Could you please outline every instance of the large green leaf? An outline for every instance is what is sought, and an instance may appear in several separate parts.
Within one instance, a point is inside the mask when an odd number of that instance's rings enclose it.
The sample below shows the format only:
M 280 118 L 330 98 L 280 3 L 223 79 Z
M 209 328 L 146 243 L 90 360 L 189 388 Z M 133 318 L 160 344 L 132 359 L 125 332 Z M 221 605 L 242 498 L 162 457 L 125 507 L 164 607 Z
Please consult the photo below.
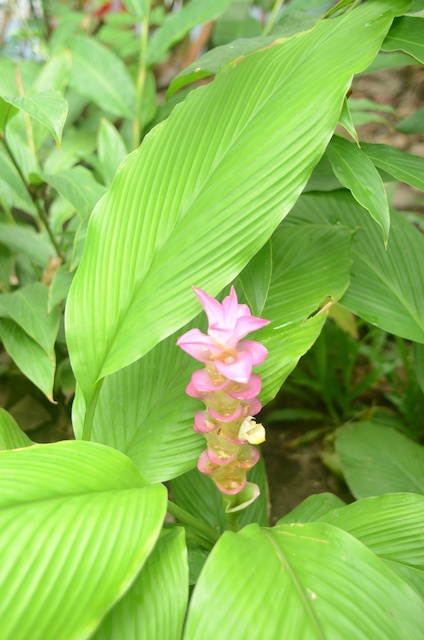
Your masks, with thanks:
M 424 447 L 414 442 L 393 428 L 370 422 L 362 422 L 350 425 L 346 425 L 336 431 L 336 450 L 340 457 L 343 473 L 350 490 L 355 497 L 360 498 L 394 492 L 412 492 L 424 494 Z
M 424 21 L 423 17 L 415 17 L 405 16 L 395 20 L 382 46 L 383 51 L 388 51 L 401 50 L 413 56 L 420 62 L 424 64 Z
M 180 640 L 188 599 L 188 567 L 184 531 L 178 528 L 164 530 L 155 547 L 132 586 L 126 594 L 105 617 L 98 630 L 93 636 L 93 640 Z
M 18 448 L 30 446 L 34 444 L 19 427 L 13 417 L 4 409 L 0 408 L 0 450 Z
M 391 236 L 387 251 L 382 245 L 379 231 L 367 212 L 355 202 L 349 193 L 340 190 L 332 193 L 307 194 L 300 198 L 288 220 L 299 223 L 326 222 L 333 225 L 347 225 L 356 230 L 352 243 L 353 266 L 350 284 L 341 302 L 357 315 L 387 331 L 408 339 L 424 343 L 424 280 L 422 266 L 422 257 L 424 253 L 424 239 L 417 229 L 400 214 L 395 211 L 391 211 Z
M 167 92 L 167 96 L 170 97 L 176 92 L 192 82 L 196 81 L 209 76 L 217 74 L 224 65 L 238 58 L 259 50 L 276 42 L 276 38 L 270 36 L 252 38 L 242 38 L 235 40 L 229 44 L 215 47 L 206 53 L 190 65 L 181 71 L 172 81 Z
M 124 161 L 108 193 L 98 205 L 90 221 L 84 255 L 68 299 L 67 312 L 67 336 L 74 372 L 86 399 L 91 396 L 93 385 L 105 376 L 137 360 L 161 340 L 186 323 L 197 312 L 190 286 L 195 283 L 214 295 L 236 276 L 263 244 L 294 203 L 325 147 L 337 122 L 346 90 L 353 73 L 365 68 L 375 54 L 394 14 L 402 11 L 406 3 L 379 1 L 361 6 L 341 18 L 319 23 L 313 30 L 248 57 L 218 76 L 212 84 L 191 93 L 166 121 L 147 136 L 141 147 Z
M 102 45 L 93 38 L 83 37 L 75 37 L 72 42 L 71 48 L 72 58 L 72 69 L 70 81 L 70 86 L 80 94 L 89 98 L 104 111 L 116 117 L 134 118 L 136 104 L 135 88 L 128 71 L 122 60 L 109 49 Z
M 44 91 L 38 93 L 21 96 L 3 97 L 4 100 L 14 107 L 26 113 L 40 122 L 50 130 L 57 144 L 60 145 L 63 127 L 65 123 L 68 109 L 66 101 L 59 91 Z
M 185 390 L 193 371 L 198 367 L 196 362 L 175 345 L 177 336 L 173 335 L 159 344 L 142 359 L 106 378 L 100 392 L 93 424 L 92 439 L 120 450 L 127 454 L 150 482 L 165 481 L 193 468 L 204 446 L 204 439 L 192 431 L 194 414 L 198 407 L 198 401 L 187 396 Z M 77 438 L 81 437 L 86 404 L 79 390 L 73 405 L 73 427 Z
M 256 525 L 250 525 L 238 533 L 226 532 L 218 542 L 207 560 L 194 591 L 189 611 L 184 640 L 215 640 L 218 634 L 221 640 L 254 640 L 265 637 L 269 640 L 297 640 L 301 638 L 327 640 L 350 638 L 357 640 L 396 640 L 422 637 L 424 621 L 424 603 L 414 590 L 393 572 L 363 544 L 344 531 L 325 523 L 283 525 L 270 529 L 261 529 Z M 210 612 L 219 612 L 219 620 Z
M 166 17 L 163 24 L 158 28 L 149 40 L 147 54 L 147 61 L 149 65 L 156 63 L 164 57 L 171 46 L 183 38 L 192 29 L 196 26 L 217 19 L 227 8 L 231 4 L 232 0 L 214 0 L 214 2 L 204 2 L 204 0 L 191 0 L 182 6 L 179 10 L 169 13 Z
M 0 595 L 1 635 L 4 640 L 24 640 L 31 637 L 47 640 L 88 638 L 113 603 L 127 591 L 157 539 L 166 509 L 166 489 L 162 486 L 147 486 L 131 461 L 120 453 L 97 444 L 67 441 L 58 443 L 0 452 L 0 562 L 2 569 L 0 579 Z
M 353 504 L 326 513 L 317 519 L 328 523 L 343 529 L 358 539 L 385 561 L 388 566 L 406 580 L 424 596 L 424 496 L 410 493 L 397 493 L 374 497 L 365 498 Z
M 0 131 L 3 132 L 9 120 L 13 117 L 18 113 L 18 109 L 4 99 L 0 97 Z
M 341 184 L 350 190 L 353 196 L 370 214 L 382 228 L 385 242 L 387 244 L 390 226 L 390 215 L 387 197 L 381 177 L 371 161 L 356 145 L 339 136 L 334 136 L 327 148 L 326 153 L 332 165 L 335 174 Z

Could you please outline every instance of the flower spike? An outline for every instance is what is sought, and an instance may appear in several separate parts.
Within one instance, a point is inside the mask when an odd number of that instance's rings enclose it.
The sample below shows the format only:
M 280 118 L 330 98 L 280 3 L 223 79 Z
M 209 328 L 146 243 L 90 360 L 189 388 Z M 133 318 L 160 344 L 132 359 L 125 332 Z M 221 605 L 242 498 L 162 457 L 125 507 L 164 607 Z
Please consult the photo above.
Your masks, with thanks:
M 208 320 L 207 335 L 194 328 L 178 338 L 177 345 L 197 360 L 205 364 L 205 368 L 194 372 L 186 390 L 188 395 L 203 400 L 207 410 L 197 412 L 194 419 L 194 430 L 206 438 L 207 448 L 199 457 L 198 468 L 202 473 L 210 476 L 221 493 L 230 496 L 240 493 L 246 487 L 246 473 L 259 460 L 259 452 L 253 445 L 265 441 L 265 430 L 262 424 L 256 422 L 252 416 L 260 412 L 261 404 L 257 397 L 261 389 L 260 375 L 252 373 L 252 367 L 262 363 L 268 352 L 261 343 L 250 340 L 242 340 L 250 333 L 267 325 L 269 321 L 253 316 L 247 304 L 239 304 L 234 286 L 221 304 L 201 289 L 193 287 L 195 293 L 205 310 Z M 252 491 L 253 499 L 259 495 L 259 487 Z

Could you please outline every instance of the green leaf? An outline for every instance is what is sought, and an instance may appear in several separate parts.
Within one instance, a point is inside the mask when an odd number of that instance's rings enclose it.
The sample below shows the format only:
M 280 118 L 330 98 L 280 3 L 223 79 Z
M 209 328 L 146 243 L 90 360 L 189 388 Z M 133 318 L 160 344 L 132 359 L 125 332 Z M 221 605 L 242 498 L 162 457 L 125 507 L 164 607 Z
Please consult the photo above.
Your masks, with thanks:
M 33 283 L 19 289 L 12 293 L 0 295 L 0 317 L 8 318 L 17 324 L 36 342 L 52 357 L 54 357 L 54 345 L 59 327 L 60 315 L 58 308 L 52 309 L 51 313 L 48 313 L 48 289 L 40 283 Z
M 197 307 L 190 286 L 195 283 L 214 295 L 235 277 L 264 243 L 293 205 L 325 147 L 338 120 L 344 96 L 352 75 L 366 66 L 375 54 L 394 14 L 404 8 L 404 3 L 366 3 L 341 18 L 321 22 L 312 30 L 247 58 L 224 72 L 210 85 L 191 93 L 163 124 L 146 136 L 141 147 L 124 161 L 106 197 L 101 200 L 90 221 L 84 255 L 70 291 L 67 307 L 67 339 L 75 374 L 86 400 L 90 397 L 93 383 L 135 361 L 194 316 Z M 349 51 L 349 55 L 335 56 L 336 49 Z
M 84 167 L 80 166 L 76 166 L 69 169 L 62 170 L 52 174 L 43 175 L 44 180 L 60 193 L 61 195 L 73 205 L 81 218 L 84 219 L 89 216 L 99 199 L 104 195 L 106 188 L 95 180 L 93 173 Z
M 282 525 L 271 529 L 261 529 L 256 525 L 250 525 L 238 533 L 226 532 L 210 554 L 193 593 L 184 638 L 190 640 L 201 637 L 205 640 L 217 638 L 217 619 L 210 611 L 219 611 L 219 637 L 223 640 L 256 640 L 266 634 L 267 640 L 331 639 L 350 638 L 357 640 L 395 640 L 420 637 L 424 622 L 424 602 L 403 580 L 393 572 L 363 544 L 341 529 L 323 523 Z
M 358 135 L 355 128 L 347 99 L 344 99 L 342 110 L 340 116 L 339 123 L 355 141 L 359 145 Z
M 110 606 L 128 590 L 155 543 L 166 511 L 166 489 L 162 486 L 148 486 L 129 459 L 120 453 L 94 443 L 67 441 L 0 453 L 0 563 L 2 567 L 0 582 L 0 610 L 3 638 L 17 640 L 32 637 L 47 640 L 89 638 Z
M 424 343 L 424 279 L 422 275 L 422 256 L 424 252 L 424 239 L 417 229 L 400 214 L 394 211 L 391 212 L 391 221 L 392 233 L 387 251 L 383 248 L 378 230 L 366 211 L 356 203 L 347 191 L 339 191 L 331 193 L 305 194 L 298 202 L 289 220 L 297 223 L 326 222 L 333 225 L 347 225 L 357 230 L 352 242 L 352 254 L 353 260 L 350 285 L 340 302 L 357 315 L 387 331 L 408 339 Z
M 385 51 L 390 51 L 401 50 L 412 56 L 420 62 L 424 64 L 424 19 L 421 17 L 415 17 L 403 16 L 395 20 L 386 38 L 383 43 L 382 48 Z
M 385 561 L 388 566 L 417 590 L 420 595 L 424 596 L 424 496 L 408 493 L 397 493 L 374 497 L 365 498 L 357 502 L 322 515 L 319 520 L 341 528 L 349 533 L 359 540 Z
M 89 98 L 103 110 L 115 117 L 123 117 L 131 119 L 134 117 L 136 100 L 134 84 L 124 63 L 109 49 L 103 46 L 94 39 L 86 37 L 77 37 L 72 40 L 71 50 L 73 63 L 70 81 L 70 86 L 80 94 Z
M 289 374 L 293 370 L 301 356 L 312 346 L 319 334 L 327 316 L 324 303 L 340 299 L 348 286 L 351 263 L 350 254 L 350 244 L 351 232 L 346 228 L 340 227 L 329 230 L 323 225 L 315 225 L 299 227 L 283 223 L 272 236 L 272 246 L 273 268 L 269 292 L 262 314 L 264 318 L 270 320 L 270 324 L 254 334 L 254 337 L 265 345 L 269 353 L 266 360 L 257 370 L 264 382 L 259 398 L 264 405 L 274 397 Z
M 358 75 L 369 75 L 382 70 L 391 69 L 408 66 L 416 65 L 415 59 L 404 53 L 392 53 L 380 52 L 366 70 Z
M 70 288 L 75 273 L 69 271 L 69 269 L 66 265 L 62 265 L 57 271 L 50 286 L 48 296 L 48 313 L 50 313 L 55 306 L 66 298 Z
M 178 527 L 171 530 L 163 530 L 160 538 L 132 586 L 126 594 L 105 617 L 96 633 L 92 636 L 93 640 L 180 640 L 188 599 L 188 574 L 187 553 L 184 531 Z
M 412 441 L 394 429 L 370 422 L 362 422 L 350 425 L 346 425 L 336 431 L 336 450 L 340 457 L 343 472 L 350 490 L 355 497 L 360 498 L 394 492 L 407 492 L 424 493 L 424 447 Z
M 37 213 L 31 198 L 25 186 L 14 165 L 1 144 L 0 149 L 0 185 L 3 199 L 8 203 L 10 208 L 14 207 L 19 208 L 33 216 Z M 0 242 L 2 240 L 0 235 Z
M 102 118 L 99 129 L 97 142 L 99 159 L 105 180 L 107 185 L 110 185 L 116 172 L 121 162 L 127 154 L 127 150 L 124 142 L 120 134 L 113 124 L 104 118 Z
M 212 75 L 216 75 L 227 63 L 248 55 L 280 41 L 271 36 L 265 37 L 260 37 L 252 38 L 242 38 L 235 40 L 229 44 L 216 47 L 207 52 L 193 63 L 182 70 L 172 81 L 167 91 L 167 98 L 171 97 L 178 91 L 187 85 L 193 82 Z
M 60 314 L 57 306 L 48 314 L 48 289 L 38 282 L 24 286 L 12 293 L 0 295 L 0 335 L 7 351 L 25 375 L 40 388 L 51 401 L 56 360 L 54 346 L 60 323 Z
M 413 353 L 415 369 L 417 380 L 417 382 L 421 389 L 424 394 L 424 344 L 415 343 L 413 346 Z
M 0 131 L 4 132 L 6 125 L 10 119 L 18 113 L 18 109 L 5 100 L 0 96 Z
M 339 136 L 334 136 L 326 150 L 326 154 L 331 163 L 335 174 L 341 184 L 350 190 L 353 196 L 361 206 L 368 210 L 370 214 L 383 230 L 385 245 L 387 245 L 390 226 L 390 215 L 387 197 L 381 177 L 371 161 L 356 145 Z
M 247 302 L 254 316 L 260 316 L 263 312 L 271 282 L 273 264 L 272 263 L 272 245 L 269 240 L 264 246 L 250 261 L 243 270 L 239 276 L 237 282 L 241 286 Z
M 19 427 L 13 417 L 4 409 L 0 408 L 0 450 L 12 449 L 31 446 L 33 443 Z
M 424 133 L 424 107 L 419 109 L 414 113 L 398 122 L 396 129 L 402 133 L 409 134 L 420 133 Z
M 53 91 L 64 91 L 68 85 L 72 64 L 72 59 L 69 50 L 65 50 L 59 54 L 50 58 L 42 67 L 39 75 L 36 81 L 35 85 L 38 92 Z
M 0 243 L 8 248 L 14 253 L 20 254 L 21 253 L 28 257 L 36 265 L 41 268 L 46 267 L 50 257 L 56 255 L 54 248 L 46 238 L 28 226 L 24 226 L 0 224 Z
M 148 65 L 152 65 L 162 60 L 171 46 L 179 41 L 192 29 L 198 25 L 217 19 L 227 8 L 231 4 L 232 0 L 214 0 L 214 2 L 204 2 L 204 0 L 191 0 L 178 10 L 172 12 L 167 15 L 164 22 L 155 32 L 148 42 L 147 59 Z
M 328 513 L 333 511 L 333 509 L 344 507 L 345 503 L 338 497 L 331 493 L 325 492 L 323 493 L 311 495 L 304 500 L 295 508 L 277 521 L 276 526 L 284 524 L 314 522 L 320 519 Z
M 173 335 L 158 345 L 142 359 L 106 378 L 100 391 L 93 423 L 92 438 L 126 453 L 150 482 L 165 481 L 192 469 L 204 447 L 204 439 L 192 431 L 194 413 L 198 407 L 198 401 L 187 396 L 185 390 L 197 363 L 175 345 L 177 336 Z M 73 407 L 73 425 L 76 437 L 81 437 L 85 412 L 85 401 L 79 389 Z
M 361 142 L 361 148 L 371 160 L 375 166 L 385 171 L 397 179 L 419 189 L 424 190 L 424 158 L 406 153 L 398 150 L 388 145 L 380 144 L 365 143 Z
M 58 146 L 60 145 L 63 127 L 66 119 L 68 110 L 67 103 L 59 91 L 44 91 L 37 93 L 23 96 L 3 97 L 4 100 L 14 107 L 26 113 L 40 122 L 51 132 Z
M 10 320 L 0 318 L 0 338 L 6 350 L 23 374 L 31 380 L 46 396 L 49 400 L 53 401 L 53 387 L 55 368 L 55 355 L 51 356 L 17 324 Z

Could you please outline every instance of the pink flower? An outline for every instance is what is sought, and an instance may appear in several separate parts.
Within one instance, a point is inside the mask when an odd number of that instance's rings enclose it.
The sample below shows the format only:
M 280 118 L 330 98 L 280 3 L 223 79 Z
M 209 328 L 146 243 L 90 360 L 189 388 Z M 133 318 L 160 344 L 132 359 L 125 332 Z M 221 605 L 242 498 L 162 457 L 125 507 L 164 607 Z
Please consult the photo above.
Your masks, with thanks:
M 206 406 L 206 410 L 196 412 L 193 429 L 207 439 L 207 448 L 199 458 L 198 469 L 203 473 L 210 476 L 219 490 L 225 495 L 234 495 L 241 492 L 246 486 L 246 474 L 259 460 L 259 452 L 252 444 L 259 444 L 265 440 L 265 431 L 263 425 L 257 423 L 253 417 L 261 410 L 262 405 L 257 397 L 262 387 L 261 377 L 252 371 L 252 367 L 262 363 L 268 352 L 262 344 L 251 340 L 244 340 L 248 333 L 264 327 L 269 321 L 253 316 L 247 305 L 239 304 L 234 287 L 221 304 L 202 290 L 194 287 L 194 291 L 204 308 L 208 318 L 208 334 L 204 334 L 198 329 L 192 329 L 177 339 L 177 344 L 190 355 L 207 366 L 194 372 L 185 392 L 190 396 L 202 400 Z M 259 488 L 249 482 L 251 501 L 259 495 Z
M 192 329 L 177 339 L 177 345 L 202 363 L 213 363 L 218 373 L 230 380 L 242 383 L 247 383 L 251 375 L 252 367 L 261 364 L 265 359 L 268 353 L 266 348 L 258 342 L 247 340 L 240 342 L 246 335 L 267 325 L 269 321 L 252 316 L 247 305 L 239 304 L 234 287 L 232 287 L 230 295 L 225 298 L 221 304 L 202 290 L 194 287 L 194 291 L 205 310 L 209 323 L 207 335 L 203 334 L 199 329 Z

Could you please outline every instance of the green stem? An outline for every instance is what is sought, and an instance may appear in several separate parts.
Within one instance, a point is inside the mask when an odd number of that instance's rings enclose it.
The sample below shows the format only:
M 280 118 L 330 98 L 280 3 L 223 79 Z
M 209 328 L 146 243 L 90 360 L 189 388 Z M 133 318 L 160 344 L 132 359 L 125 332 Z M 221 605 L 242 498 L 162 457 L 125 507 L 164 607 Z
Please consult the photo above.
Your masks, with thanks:
M 33 203 L 36 208 L 39 219 L 44 227 L 45 227 L 54 247 L 59 258 L 64 259 L 64 255 L 56 238 L 50 228 L 46 212 L 33 191 L 27 183 L 26 179 L 7 142 L 5 135 L 3 133 L 0 137 L 6 152 L 10 158 L 25 188 L 29 194 Z
M 266 36 L 269 33 L 273 26 L 277 17 L 278 13 L 282 6 L 284 2 L 284 0 L 276 0 L 267 22 L 262 32 L 262 36 Z
M 82 434 L 81 439 L 84 440 L 90 440 L 92 431 L 93 422 L 99 396 L 102 386 L 104 378 L 99 379 L 93 386 L 91 395 L 87 405 L 84 421 Z
M 141 29 L 137 78 L 136 85 L 136 110 L 133 122 L 133 144 L 134 148 L 138 147 L 141 141 L 141 135 L 143 128 L 143 124 L 141 114 L 142 103 L 147 71 L 147 52 L 149 25 L 150 1 L 147 0 L 145 14 L 140 24 Z
M 195 542 L 200 546 L 207 550 L 207 551 L 211 551 L 213 547 L 213 544 L 208 540 L 207 540 L 203 537 L 196 534 L 191 530 L 189 529 L 185 529 L 185 532 L 186 538 L 191 540 Z
M 202 522 L 173 502 L 168 500 L 168 512 L 182 523 L 193 528 L 210 542 L 214 545 L 218 540 L 220 535 L 208 525 Z
M 235 505 L 237 500 L 236 496 L 231 496 L 226 495 L 225 498 L 223 495 L 223 507 L 225 516 L 229 530 L 235 532 L 239 531 L 239 519 L 242 511 L 233 511 L 229 512 L 226 510 L 227 508 Z

